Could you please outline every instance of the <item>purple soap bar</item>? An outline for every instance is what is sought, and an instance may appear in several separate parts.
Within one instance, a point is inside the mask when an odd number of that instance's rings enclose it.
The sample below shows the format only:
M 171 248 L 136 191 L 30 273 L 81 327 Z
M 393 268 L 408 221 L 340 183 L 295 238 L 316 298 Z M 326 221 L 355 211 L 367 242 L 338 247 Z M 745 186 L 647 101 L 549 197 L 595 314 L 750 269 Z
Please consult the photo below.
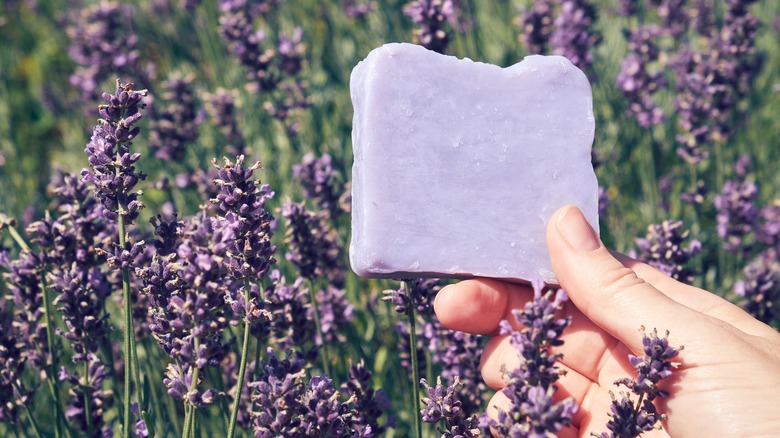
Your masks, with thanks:
M 461 277 L 483 276 L 525 282 L 539 277 L 554 284 L 545 238 L 547 221 L 558 208 L 570 203 L 579 206 L 594 229 L 598 230 L 598 185 L 590 159 L 595 127 L 590 83 L 584 74 L 563 56 L 531 56 L 507 68 L 439 54 L 416 45 L 392 43 L 375 49 L 352 70 L 350 88 L 354 111 L 352 138 L 354 155 L 353 177 L 351 264 L 357 275 L 376 278 Z

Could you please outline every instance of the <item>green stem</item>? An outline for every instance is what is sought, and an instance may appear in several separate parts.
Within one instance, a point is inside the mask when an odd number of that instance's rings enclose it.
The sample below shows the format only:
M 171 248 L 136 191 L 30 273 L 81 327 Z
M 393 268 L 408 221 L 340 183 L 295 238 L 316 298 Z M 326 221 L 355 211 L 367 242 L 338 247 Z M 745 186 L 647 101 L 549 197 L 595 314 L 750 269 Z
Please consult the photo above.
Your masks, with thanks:
M 329 367 L 329 358 L 327 346 L 321 327 L 321 324 L 318 310 L 314 285 L 313 281 L 309 279 L 309 295 L 312 306 L 316 329 L 322 343 L 321 345 L 323 373 L 330 376 Z
M 249 349 L 250 327 L 245 318 L 244 320 L 244 332 L 238 378 L 228 431 L 227 438 L 231 438 L 234 436 L 238 411 L 244 380 L 247 362 L 247 358 Z M 246 310 L 248 313 L 250 298 L 250 284 L 246 279 L 244 282 L 244 295 Z
M 189 428 L 190 424 L 190 419 L 193 414 L 194 409 L 192 405 L 185 400 L 184 404 L 185 408 L 185 417 L 183 429 L 182 434 L 182 438 L 188 438 L 190 432 Z
M 194 405 L 188 404 L 189 408 L 185 418 L 185 427 L 181 438 L 188 438 L 193 433 L 192 428 L 193 419 L 196 414 L 196 408 Z M 197 390 L 200 369 L 196 365 L 193 371 L 193 375 L 190 388 L 190 393 L 191 393 Z M 199 338 L 194 336 L 194 349 L 196 356 L 199 348 Z
M 41 434 L 38 426 L 36 420 L 35 422 L 34 416 L 30 413 L 29 409 L 26 404 L 23 406 L 32 426 L 36 436 L 39 438 L 41 438 Z
M 84 410 L 87 433 L 89 437 L 93 437 L 93 431 L 91 414 L 90 391 L 87 384 L 84 387 Z M 89 361 L 85 359 L 83 369 L 84 377 L 84 381 L 88 383 L 89 369 Z
M 45 275 L 42 271 L 41 276 L 42 298 L 44 302 L 44 317 L 46 321 L 47 347 L 49 356 L 51 360 L 50 372 L 51 374 L 47 379 L 51 391 L 55 402 L 55 437 L 60 437 L 60 427 L 62 414 L 60 404 L 59 393 L 53 380 L 56 379 L 58 363 L 57 356 L 55 356 L 53 345 L 53 324 L 51 304 L 49 297 L 47 284 L 45 279 Z
M 130 438 L 131 434 L 131 389 L 133 385 L 132 379 L 133 357 L 131 350 L 134 344 L 133 340 L 134 332 L 132 313 L 132 300 L 130 290 L 130 284 L 129 271 L 126 269 L 122 269 L 122 283 L 124 306 L 124 320 L 125 324 L 124 343 L 124 375 L 123 438 Z M 119 240 L 119 245 L 124 250 L 126 242 L 126 235 L 124 215 L 118 214 Z
M 22 236 L 18 233 L 14 227 L 9 225 L 7 228 L 13 239 L 22 250 L 25 250 L 30 251 L 29 247 Z
M 416 315 L 414 302 L 411 296 L 411 289 L 408 282 L 404 282 L 404 286 L 409 296 L 409 303 L 407 313 L 409 320 L 409 329 L 410 351 L 413 386 L 412 384 L 413 408 L 413 415 L 416 433 L 417 438 L 422 438 L 422 427 L 420 413 L 420 407 L 419 384 L 420 380 L 417 353 Z

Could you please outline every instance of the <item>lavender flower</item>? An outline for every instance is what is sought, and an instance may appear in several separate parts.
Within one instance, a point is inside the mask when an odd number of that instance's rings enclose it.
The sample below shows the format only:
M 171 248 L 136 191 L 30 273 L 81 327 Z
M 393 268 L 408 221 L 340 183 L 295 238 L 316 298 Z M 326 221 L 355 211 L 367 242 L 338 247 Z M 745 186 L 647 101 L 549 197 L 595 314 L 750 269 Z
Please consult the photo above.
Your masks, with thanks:
M 650 0 L 648 3 L 653 6 L 656 12 L 661 20 L 664 33 L 674 38 L 679 38 L 685 32 L 689 25 L 689 18 L 684 0 Z
M 684 202 L 694 205 L 699 205 L 703 203 L 705 199 L 709 192 L 709 190 L 703 180 L 698 180 L 695 187 L 689 191 L 685 192 L 680 195 L 680 199 Z
M 144 281 L 143 293 L 147 296 L 151 321 L 149 328 L 152 334 L 164 351 L 177 361 L 177 365 L 169 364 L 163 382 L 168 389 L 168 395 L 199 408 L 211 403 L 221 393 L 213 388 L 202 390 L 198 388 L 203 382 L 203 375 L 195 371 L 210 366 L 218 366 L 228 351 L 230 345 L 222 342 L 222 336 L 230 321 L 230 309 L 225 298 L 232 283 L 225 281 L 223 268 L 220 262 L 224 257 L 228 242 L 233 236 L 218 227 L 219 223 L 201 215 L 183 224 L 175 217 L 170 222 L 159 218 L 151 219 L 155 229 L 155 254 L 149 266 L 135 271 Z
M 141 68 L 139 64 L 140 52 L 137 48 L 138 36 L 132 31 L 133 21 L 133 9 L 131 5 L 108 1 L 96 4 L 81 11 L 75 20 L 75 24 L 67 28 L 67 32 L 72 42 L 67 52 L 77 65 L 76 71 L 70 78 L 70 84 L 80 90 L 82 100 L 91 101 L 99 96 L 100 83 L 108 78 L 109 74 L 123 74 L 135 77 L 143 77 Z
M 71 400 L 64 416 L 71 422 L 76 424 L 81 432 L 88 436 L 102 437 L 107 438 L 113 436 L 112 428 L 105 424 L 103 417 L 105 401 L 110 397 L 110 393 L 101 389 L 102 382 L 109 376 L 105 367 L 94 354 L 88 353 L 84 359 L 88 364 L 86 376 L 77 377 L 71 374 L 66 367 L 62 367 L 59 374 L 59 379 L 72 385 L 69 391 Z
M 338 286 L 343 285 L 342 250 L 334 230 L 328 226 L 323 215 L 314 213 L 306 209 L 304 203 L 289 203 L 282 206 L 281 213 L 286 220 L 287 231 L 284 237 L 289 249 L 284 257 L 297 267 L 302 277 L 311 280 L 324 276 L 328 278 L 330 283 Z
M 668 340 L 668 331 L 665 337 L 659 338 L 655 329 L 648 336 L 642 326 L 644 357 L 638 357 L 630 354 L 628 359 L 637 372 L 636 378 L 625 378 L 617 380 L 614 384 L 624 386 L 632 392 L 637 401 L 632 400 L 626 392 L 620 392 L 620 399 L 611 394 L 613 399 L 611 407 L 610 418 L 607 427 L 610 432 L 602 432 L 599 436 L 603 438 L 633 438 L 656 428 L 657 423 L 665 417 L 658 412 L 653 402 L 655 398 L 668 396 L 668 392 L 660 388 L 659 384 L 670 376 L 680 364 L 670 361 L 683 349 L 670 346 Z
M 758 189 L 755 184 L 746 179 L 747 175 L 747 167 L 750 160 L 743 156 L 742 162 L 736 165 L 736 178 L 726 181 L 720 193 L 715 197 L 714 204 L 717 211 L 717 233 L 723 240 L 723 245 L 725 249 L 732 252 L 747 251 L 745 238 L 754 231 L 758 221 L 760 212 L 756 204 Z
M 707 157 L 707 149 L 715 143 L 728 141 L 739 116 L 738 102 L 743 99 L 762 66 L 762 58 L 756 53 L 754 47 L 759 22 L 746 10 L 751 1 L 729 1 L 727 7 L 722 26 L 718 32 L 712 31 L 713 36 L 704 42 L 708 45 L 698 52 L 689 46 L 682 47 L 673 65 L 677 78 L 677 96 L 675 104 L 678 110 L 682 134 L 677 137 L 681 146 L 677 153 L 693 165 Z M 700 8 L 701 14 L 706 11 Z
M 616 80 L 618 87 L 627 99 L 629 104 L 626 113 L 636 119 L 639 125 L 646 128 L 663 122 L 665 117 L 662 109 L 653 101 L 652 94 L 665 85 L 662 71 L 650 72 L 650 65 L 658 60 L 660 52 L 656 42 L 661 34 L 661 29 L 657 26 L 650 25 L 642 27 L 635 31 L 626 31 L 629 53 L 621 62 L 621 68 Z
M 329 284 L 327 287 L 317 292 L 316 296 L 317 306 L 320 313 L 320 325 L 322 340 L 318 335 L 315 341 L 319 345 L 323 343 L 338 343 L 344 342 L 347 340 L 341 332 L 353 321 L 354 307 L 347 298 L 346 291 Z
M 371 372 L 366 367 L 362 359 L 358 363 L 350 366 L 349 377 L 342 385 L 342 390 L 354 404 L 353 420 L 353 428 L 359 437 L 381 436 L 387 428 L 379 425 L 378 421 L 382 414 L 389 409 L 389 399 L 382 389 L 375 390 L 370 387 Z
M 304 191 L 306 198 L 312 199 L 315 203 L 326 215 L 330 220 L 336 220 L 343 211 L 340 204 L 345 192 L 344 182 L 340 181 L 338 172 L 333 167 L 330 154 L 324 154 L 319 158 L 315 158 L 314 154 L 306 153 L 302 159 L 301 163 L 293 166 L 293 178 L 298 180 Z
M 246 141 L 243 133 L 238 124 L 237 113 L 237 106 L 235 100 L 236 89 L 229 91 L 219 87 L 213 94 L 206 94 L 205 99 L 205 107 L 211 119 L 222 135 L 227 143 L 225 147 L 228 153 L 235 156 L 241 155 L 245 153 Z M 204 178 L 204 180 L 210 182 L 214 178 Z
M 553 54 L 564 56 L 583 71 L 588 71 L 593 62 L 591 50 L 601 41 L 601 36 L 593 30 L 597 17 L 595 7 L 586 0 L 564 0 L 561 4 L 559 14 L 555 21 L 555 29 L 550 38 L 550 43 L 553 48 Z
M 159 108 L 150 124 L 150 130 L 149 147 L 156 157 L 168 162 L 182 162 L 186 155 L 186 147 L 198 137 L 198 127 L 200 116 L 197 111 L 194 90 L 192 86 L 193 75 L 183 76 L 174 76 L 163 83 L 162 97 L 167 104 L 165 107 Z
M 354 19 L 363 19 L 368 15 L 375 10 L 375 6 L 371 2 L 367 2 L 364 0 L 341 0 L 341 5 L 345 15 L 349 18 Z
M 222 168 L 214 163 L 219 172 L 219 178 L 213 182 L 220 187 L 220 192 L 212 201 L 225 214 L 219 220 L 225 231 L 231 233 L 233 238 L 227 248 L 225 261 L 229 273 L 237 279 L 245 279 L 256 280 L 262 278 L 276 261 L 273 256 L 276 247 L 271 243 L 273 217 L 265 208 L 266 201 L 274 196 L 268 185 L 261 185 L 252 178 L 254 171 L 261 167 L 259 162 L 248 167 L 244 167 L 244 155 L 238 155 L 233 163 L 225 157 Z
M 413 0 L 403 7 L 403 11 L 406 16 L 410 17 L 413 23 L 420 27 L 414 30 L 415 42 L 431 50 L 442 53 L 446 50 L 450 37 L 444 29 L 444 22 L 453 20 L 455 15 L 454 5 L 452 0 Z
M 520 29 L 520 34 L 519 38 L 524 45 L 527 54 L 543 54 L 547 53 L 550 40 L 554 27 L 554 13 L 553 15 L 554 4 L 552 0 L 535 0 L 529 9 L 520 9 L 520 16 L 518 22 Z
M 772 248 L 780 249 L 780 200 L 776 199 L 771 203 L 761 208 L 759 216 L 758 226 L 756 230 L 756 237 L 758 241 Z
M 557 387 L 555 383 L 563 372 L 555 363 L 562 355 L 550 353 L 550 348 L 562 345 L 561 337 L 564 329 L 570 324 L 570 319 L 555 319 L 555 313 L 567 299 L 565 292 L 559 289 L 555 294 L 554 301 L 548 299 L 552 292 L 543 295 L 544 283 L 537 280 L 532 283 L 535 298 L 521 310 L 513 311 L 515 318 L 525 328 L 515 332 L 507 321 L 501 321 L 501 333 L 510 336 L 510 342 L 519 352 L 521 359 L 521 366 L 507 372 L 508 386 L 502 391 L 511 400 L 508 411 L 499 410 L 497 420 L 484 416 L 479 420 L 482 428 L 491 427 L 504 436 L 540 436 L 553 435 L 570 423 L 579 406 L 570 398 L 555 403 L 552 399 L 553 394 Z
M 425 388 L 428 395 L 421 400 L 426 407 L 421 410 L 422 420 L 427 423 L 437 423 L 443 420 L 443 426 L 437 426 L 437 430 L 441 433 L 442 438 L 450 438 L 461 437 L 466 438 L 480 436 L 477 415 L 467 416 L 458 397 L 457 389 L 460 383 L 459 377 L 455 376 L 451 385 L 447 387 L 441 384 L 441 377 L 437 377 L 437 383 L 435 387 L 431 387 L 424 378 L 420 382 Z
M 132 191 L 139 181 L 145 179 L 145 175 L 137 171 L 133 165 L 140 157 L 140 153 L 130 153 L 131 142 L 138 134 L 141 128 L 132 126 L 143 117 L 138 110 L 144 107 L 142 100 L 147 94 L 146 90 L 134 91 L 132 83 L 124 84 L 118 79 L 114 96 L 104 92 L 103 99 L 108 103 L 99 107 L 101 117 L 85 150 L 91 168 L 81 171 L 83 181 L 93 184 L 95 195 L 105 207 L 104 215 L 107 219 L 116 220 L 119 215 L 123 216 L 127 224 L 131 223 L 138 215 L 139 210 L 145 206 L 137 199 L 140 193 Z
M 22 251 L 16 260 L 11 261 L 8 267 L 9 272 L 3 274 L 14 305 L 14 316 L 12 322 L 12 326 L 23 346 L 22 353 L 25 361 L 39 371 L 41 379 L 54 378 L 47 371 L 52 360 L 47 353 L 47 339 L 46 322 L 44 316 L 43 294 L 41 287 L 41 277 L 46 265 L 42 262 L 43 254 L 26 251 Z
M 297 415 L 301 407 L 301 399 L 304 389 L 301 383 L 305 373 L 303 369 L 304 361 L 293 354 L 288 353 L 284 359 L 277 358 L 275 352 L 269 347 L 266 358 L 262 364 L 262 372 L 258 380 L 247 384 L 252 390 L 252 401 L 255 408 L 251 413 L 253 420 L 253 432 L 257 438 L 269 438 L 277 436 L 303 436 L 301 428 L 301 421 Z
M 270 273 L 269 278 L 272 283 L 266 290 L 266 307 L 271 314 L 272 324 L 266 329 L 271 331 L 277 345 L 285 350 L 300 349 L 304 343 L 314 338 L 317 330 L 311 317 L 312 312 L 308 289 L 303 286 L 305 278 L 299 277 L 289 285 L 279 270 L 275 270 Z M 256 332 L 255 337 L 264 337 L 265 333 Z
M 306 406 L 301 419 L 301 429 L 303 436 L 326 437 L 352 437 L 352 413 L 348 402 L 340 402 L 341 393 L 334 388 L 332 380 L 326 377 L 314 376 L 310 379 L 308 387 L 302 398 L 302 406 Z
M 777 325 L 780 321 L 778 317 L 780 302 L 780 263 L 776 249 L 772 248 L 761 253 L 743 269 L 743 278 L 735 282 L 734 292 L 743 299 L 741 306 L 751 315 L 765 323 Z
M 264 103 L 264 107 L 271 116 L 283 122 L 289 135 L 297 134 L 298 124 L 291 116 L 310 105 L 310 101 L 306 94 L 307 83 L 298 78 L 304 64 L 304 56 L 305 47 L 302 42 L 302 29 L 296 28 L 291 37 L 279 31 L 277 38 L 277 44 L 275 48 L 268 47 L 267 35 L 263 29 L 255 30 L 252 23 L 258 16 L 267 12 L 273 2 L 261 2 L 259 6 L 243 0 L 221 0 L 220 5 L 221 13 L 220 20 L 220 33 L 242 65 L 246 67 L 249 92 L 263 92 L 268 98 Z
M 34 391 L 27 388 L 22 379 L 26 366 L 26 361 L 22 347 L 24 343 L 19 340 L 13 327 L 14 316 L 8 302 L 0 297 L 0 397 L 3 401 L 0 405 L 0 423 L 11 424 L 19 424 L 21 420 L 18 408 L 27 404 L 31 401 Z
M 682 221 L 671 221 L 667 220 L 658 225 L 649 225 L 646 237 L 635 240 L 639 251 L 638 259 L 649 264 L 672 278 L 689 284 L 693 282 L 696 273 L 687 267 L 691 258 L 701 251 L 701 243 L 697 240 L 692 240 L 687 247 L 682 246 L 691 232 L 684 229 Z

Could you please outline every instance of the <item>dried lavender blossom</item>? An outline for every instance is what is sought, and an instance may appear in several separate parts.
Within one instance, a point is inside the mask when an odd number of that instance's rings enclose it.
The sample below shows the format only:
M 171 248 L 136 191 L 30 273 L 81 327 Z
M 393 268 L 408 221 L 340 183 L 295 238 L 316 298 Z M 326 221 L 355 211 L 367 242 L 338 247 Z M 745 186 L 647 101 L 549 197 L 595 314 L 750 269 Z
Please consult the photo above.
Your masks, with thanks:
M 502 392 L 511 400 L 507 411 L 499 410 L 496 420 L 486 416 L 481 417 L 479 425 L 483 428 L 491 428 L 505 436 L 553 436 L 564 427 L 569 426 L 579 406 L 571 397 L 558 402 L 553 401 L 552 396 L 557 387 L 555 383 L 563 372 L 555 363 L 562 355 L 550 353 L 550 347 L 562 345 L 561 337 L 565 328 L 570 324 L 570 318 L 559 319 L 554 316 L 568 298 L 562 288 L 555 292 L 553 302 L 548 299 L 553 295 L 552 291 L 543 294 L 544 282 L 535 280 L 532 284 L 534 291 L 534 299 L 526 304 L 522 310 L 514 310 L 513 315 L 524 328 L 519 331 L 513 330 L 507 320 L 501 322 L 501 333 L 510 336 L 510 344 L 519 351 L 521 362 L 519 367 L 506 372 L 507 385 Z
M 107 219 L 116 220 L 119 215 L 123 216 L 127 224 L 132 223 L 144 205 L 138 200 L 139 192 L 133 191 L 139 181 L 145 179 L 145 175 L 137 171 L 134 165 L 140 157 L 140 153 L 131 153 L 130 149 L 131 141 L 140 133 L 140 128 L 134 125 L 141 119 L 142 115 L 139 110 L 145 107 L 141 99 L 148 94 L 146 90 L 134 91 L 132 83 L 124 84 L 117 79 L 115 94 L 103 93 L 103 99 L 108 103 L 99 107 L 101 118 L 98 125 L 94 128 L 92 137 L 85 150 L 91 168 L 82 169 L 82 180 L 93 184 L 95 196 L 105 206 L 104 215 Z
M 683 246 L 691 231 L 684 229 L 682 221 L 671 221 L 667 220 L 657 225 L 649 225 L 646 237 L 636 239 L 638 251 L 637 258 L 676 280 L 690 284 L 693 282 L 696 272 L 688 267 L 691 258 L 701 251 L 701 243 L 697 240 L 691 240 L 687 247 Z
M 636 371 L 636 377 L 619 379 L 614 384 L 625 386 L 633 395 L 633 399 L 627 392 L 621 392 L 619 399 L 611 393 L 613 399 L 607 429 L 611 432 L 603 432 L 597 435 L 602 438 L 632 438 L 653 430 L 666 415 L 658 412 L 653 402 L 655 398 L 668 396 L 668 392 L 660 388 L 659 384 L 670 376 L 674 369 L 678 368 L 681 364 L 670 361 L 683 349 L 670 346 L 668 340 L 668 331 L 663 338 L 659 338 L 655 329 L 648 335 L 642 326 L 644 358 L 629 354 L 629 361 Z
M 420 383 L 427 390 L 427 397 L 423 397 L 422 402 L 425 406 L 420 413 L 424 422 L 429 423 L 443 422 L 437 428 L 442 438 L 465 438 L 481 436 L 477 415 L 467 416 L 458 397 L 457 389 L 460 384 L 459 376 L 454 376 L 452 384 L 446 387 L 441 382 L 441 377 L 437 377 L 436 387 L 431 387 L 424 378 Z

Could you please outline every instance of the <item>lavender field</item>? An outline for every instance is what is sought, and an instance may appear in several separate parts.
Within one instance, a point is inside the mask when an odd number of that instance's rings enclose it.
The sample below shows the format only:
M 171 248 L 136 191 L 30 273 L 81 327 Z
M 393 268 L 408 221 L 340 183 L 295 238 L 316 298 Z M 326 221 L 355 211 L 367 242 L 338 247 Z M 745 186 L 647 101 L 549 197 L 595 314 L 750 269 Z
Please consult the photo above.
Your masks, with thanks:
M 591 78 L 596 125 L 592 162 L 599 180 L 601 232 L 605 245 L 651 264 L 671 276 L 725 297 L 780 330 L 780 3 L 773 1 L 703 0 L 327 0 L 4 0 L 0 6 L 0 436 L 32 437 L 133 436 L 489 437 L 482 415 L 493 392 L 481 380 L 478 361 L 487 338 L 445 329 L 431 308 L 437 292 L 450 280 L 381 281 L 358 278 L 349 270 L 351 141 L 350 71 L 372 49 L 390 41 L 416 42 L 438 52 L 508 66 L 533 53 L 565 55 Z

